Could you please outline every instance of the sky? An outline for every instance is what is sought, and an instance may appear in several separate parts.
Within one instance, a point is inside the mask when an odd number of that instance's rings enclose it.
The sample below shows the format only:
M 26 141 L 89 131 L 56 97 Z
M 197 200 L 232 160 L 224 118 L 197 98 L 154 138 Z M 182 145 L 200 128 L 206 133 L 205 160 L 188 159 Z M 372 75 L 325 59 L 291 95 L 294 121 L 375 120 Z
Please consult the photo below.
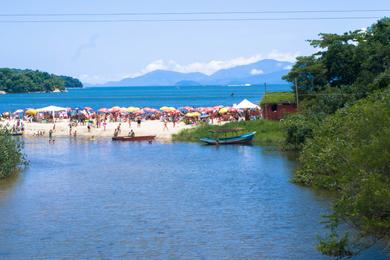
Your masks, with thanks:
M 97 84 L 129 77 L 138 76 L 157 69 L 165 69 L 183 72 L 199 72 L 211 74 L 217 70 L 255 62 L 262 59 L 269 58 L 293 62 L 296 56 L 310 54 L 314 51 L 305 40 L 316 39 L 319 32 L 334 33 L 342 33 L 349 30 L 365 28 L 377 20 L 376 18 L 351 20 L 258 21 L 236 21 L 168 22 L 140 22 L 82 23 L 78 22 L 64 23 L 32 23 L 3 23 L 10 20 L 64 20 L 141 19 L 187 19 L 210 18 L 256 18 L 311 17 L 360 16 L 378 17 L 390 16 L 390 12 L 376 12 L 308 14 L 247 14 L 207 15 L 123 16 L 98 16 L 26 17 L 4 16 L 12 14 L 105 13 L 145 13 L 166 12 L 170 13 L 185 12 L 259 11 L 318 10 L 357 10 L 390 9 L 390 0 L 328 0 L 324 1 L 282 0 L 267 1 L 259 0 L 167 0 L 163 1 L 151 0 L 134 1 L 124 0 L 71 0 L 63 1 L 41 0 L 2 0 L 0 6 L 0 67 L 37 69 L 57 74 L 74 76 L 87 83 Z

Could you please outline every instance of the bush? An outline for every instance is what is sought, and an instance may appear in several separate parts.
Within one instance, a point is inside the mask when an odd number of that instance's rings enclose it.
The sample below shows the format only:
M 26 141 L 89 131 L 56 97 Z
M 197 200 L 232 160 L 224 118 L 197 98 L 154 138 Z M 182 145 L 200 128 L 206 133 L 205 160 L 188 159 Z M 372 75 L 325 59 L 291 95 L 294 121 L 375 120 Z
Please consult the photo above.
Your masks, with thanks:
M 339 197 L 334 206 L 334 216 L 358 228 L 361 236 L 370 235 L 380 238 L 389 238 L 390 230 L 390 120 L 390 87 L 384 90 L 375 93 L 348 108 L 341 109 L 333 115 L 329 116 L 318 126 L 313 131 L 313 138 L 308 140 L 302 151 L 300 158 L 300 166 L 295 174 L 294 181 L 306 185 L 311 185 L 330 190 L 338 191 Z M 331 244 L 336 241 L 329 238 L 327 245 Z M 322 249 L 324 249 L 325 244 L 322 244 Z
M 24 160 L 21 150 L 21 143 L 11 136 L 4 130 L 0 129 L 0 179 L 5 178 L 9 176 L 18 171 L 18 167 L 23 164 Z

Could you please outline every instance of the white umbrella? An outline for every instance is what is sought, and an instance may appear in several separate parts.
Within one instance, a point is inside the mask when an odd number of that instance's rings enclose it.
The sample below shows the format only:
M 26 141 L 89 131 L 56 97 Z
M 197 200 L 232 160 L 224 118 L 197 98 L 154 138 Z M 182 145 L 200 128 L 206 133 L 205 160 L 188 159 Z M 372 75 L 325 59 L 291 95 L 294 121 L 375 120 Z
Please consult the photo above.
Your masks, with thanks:
M 25 111 L 21 109 L 19 109 L 15 111 L 14 114 L 22 113 Z
M 245 99 L 242 101 L 237 105 L 233 106 L 234 108 L 239 109 L 259 109 L 261 108 L 257 105 L 253 103 L 246 99 Z

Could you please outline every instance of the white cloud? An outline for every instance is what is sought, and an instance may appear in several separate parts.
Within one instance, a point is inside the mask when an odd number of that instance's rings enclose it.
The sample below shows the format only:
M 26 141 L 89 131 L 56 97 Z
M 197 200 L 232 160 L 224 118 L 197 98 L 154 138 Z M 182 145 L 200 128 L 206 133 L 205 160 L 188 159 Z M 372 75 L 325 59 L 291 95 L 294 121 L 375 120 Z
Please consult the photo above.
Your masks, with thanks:
M 226 60 L 213 60 L 206 62 L 195 62 L 187 64 L 181 64 L 173 60 L 168 60 L 158 59 L 148 64 L 141 70 L 135 73 L 122 73 L 121 75 L 103 76 L 97 76 L 84 74 L 78 77 L 84 82 L 92 83 L 94 84 L 103 83 L 107 81 L 112 81 L 130 77 L 137 77 L 156 70 L 167 70 L 185 73 L 198 72 L 210 75 L 222 69 L 226 69 L 242 65 L 245 65 L 257 62 L 264 59 L 274 59 L 280 61 L 285 61 L 294 62 L 299 53 L 283 52 L 277 50 L 273 50 L 266 55 L 262 54 L 256 54 L 252 56 L 235 58 Z M 259 70 L 251 71 L 252 76 L 264 73 Z
M 284 61 L 295 62 L 297 56 L 299 56 L 299 53 L 297 52 L 294 53 L 290 52 L 281 52 L 277 50 L 272 50 L 267 56 L 267 58 L 272 59 L 274 59 L 280 61 Z
M 180 64 L 173 60 L 166 61 L 159 59 L 154 61 L 150 63 L 143 69 L 139 72 L 135 73 L 131 75 L 133 77 L 142 75 L 155 70 L 168 70 L 185 73 L 196 72 L 200 72 L 205 74 L 210 75 L 221 69 L 226 69 L 241 65 L 244 65 L 254 63 L 264 58 L 261 54 L 248 57 L 240 57 L 228 60 L 212 60 L 208 62 L 197 62 L 186 64 Z
M 263 59 L 275 59 L 279 61 L 287 61 L 294 62 L 299 53 L 281 52 L 277 50 L 272 50 L 269 54 L 265 55 L 261 54 L 257 54 L 252 56 L 246 57 L 239 57 L 227 60 L 212 60 L 208 62 L 197 62 L 186 64 L 180 64 L 173 60 L 165 61 L 161 59 L 156 60 L 147 65 L 144 69 L 136 73 L 129 75 L 132 77 L 139 76 L 155 70 L 168 70 L 185 73 L 194 72 L 200 72 L 205 74 L 210 75 L 221 69 L 226 69 L 231 68 L 236 66 L 245 65 L 257 62 Z
M 252 69 L 250 72 L 251 75 L 259 75 L 264 73 L 264 71 L 260 69 Z

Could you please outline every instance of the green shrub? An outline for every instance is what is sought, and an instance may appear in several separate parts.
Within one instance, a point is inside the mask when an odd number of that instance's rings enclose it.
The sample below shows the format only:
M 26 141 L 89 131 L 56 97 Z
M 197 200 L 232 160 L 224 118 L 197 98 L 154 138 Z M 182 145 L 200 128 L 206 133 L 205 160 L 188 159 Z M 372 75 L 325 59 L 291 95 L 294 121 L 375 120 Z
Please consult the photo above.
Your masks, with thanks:
M 0 179 L 5 178 L 9 176 L 18 171 L 18 167 L 22 165 L 24 161 L 24 158 L 21 151 L 21 142 L 17 140 L 11 136 L 4 130 L 0 129 Z

